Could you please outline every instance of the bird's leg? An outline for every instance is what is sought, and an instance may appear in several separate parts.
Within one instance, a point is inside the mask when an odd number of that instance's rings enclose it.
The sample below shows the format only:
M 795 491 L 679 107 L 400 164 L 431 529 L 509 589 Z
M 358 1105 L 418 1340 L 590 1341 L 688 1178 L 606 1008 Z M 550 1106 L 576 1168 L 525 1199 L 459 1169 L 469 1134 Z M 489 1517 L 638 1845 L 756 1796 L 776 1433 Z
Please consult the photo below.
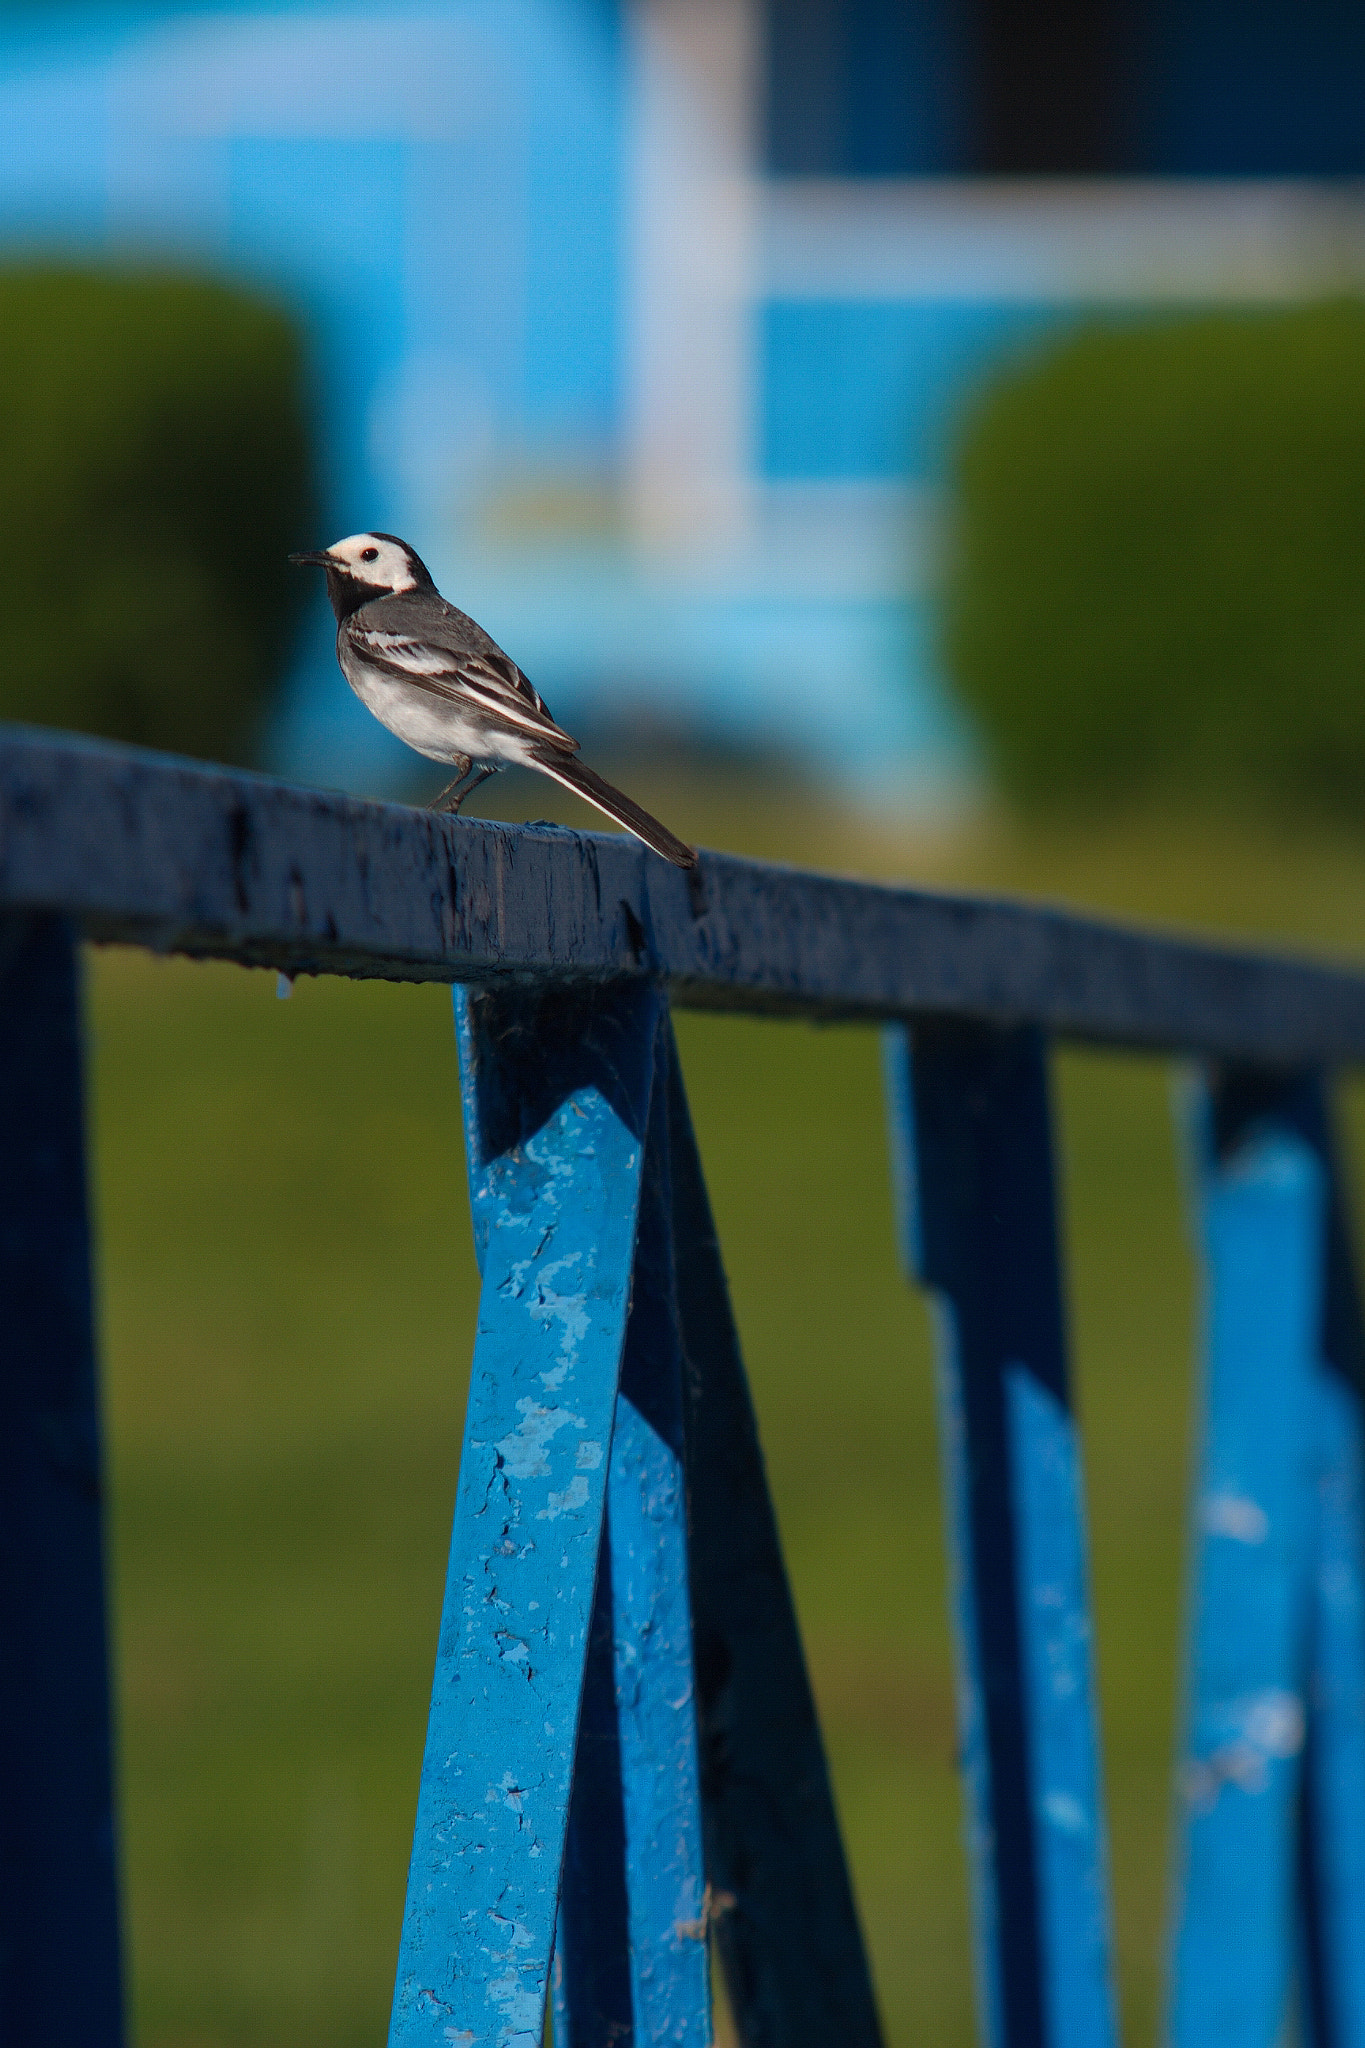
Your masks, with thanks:
M 463 799 L 462 795 L 456 798 L 452 805 L 448 801 L 470 774 L 473 765 L 471 757 L 467 755 L 455 756 L 455 764 L 459 768 L 456 776 L 439 794 L 428 807 L 432 812 L 440 812 L 448 809 L 454 811 Z
M 485 766 L 472 777 L 447 807 L 451 814 L 456 814 L 465 800 L 485 781 L 498 772 L 494 766 Z

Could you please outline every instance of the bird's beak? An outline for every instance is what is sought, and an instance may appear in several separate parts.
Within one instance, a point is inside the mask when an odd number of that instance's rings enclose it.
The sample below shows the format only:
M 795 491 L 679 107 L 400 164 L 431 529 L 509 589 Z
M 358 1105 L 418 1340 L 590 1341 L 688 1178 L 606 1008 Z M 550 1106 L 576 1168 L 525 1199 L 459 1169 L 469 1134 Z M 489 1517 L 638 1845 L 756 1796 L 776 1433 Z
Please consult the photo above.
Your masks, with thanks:
M 294 553 L 288 557 L 291 564 L 299 566 L 319 566 L 327 568 L 335 565 L 329 550 Z

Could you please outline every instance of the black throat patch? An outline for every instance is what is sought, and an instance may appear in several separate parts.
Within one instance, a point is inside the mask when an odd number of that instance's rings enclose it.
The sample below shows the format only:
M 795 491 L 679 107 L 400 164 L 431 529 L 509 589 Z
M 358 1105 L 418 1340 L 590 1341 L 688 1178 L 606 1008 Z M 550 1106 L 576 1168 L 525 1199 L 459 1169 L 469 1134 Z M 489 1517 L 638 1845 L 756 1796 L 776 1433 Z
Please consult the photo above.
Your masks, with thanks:
M 365 604 L 393 594 L 389 586 L 372 584 L 346 570 L 328 564 L 325 571 L 328 596 L 338 623 L 343 622 Z

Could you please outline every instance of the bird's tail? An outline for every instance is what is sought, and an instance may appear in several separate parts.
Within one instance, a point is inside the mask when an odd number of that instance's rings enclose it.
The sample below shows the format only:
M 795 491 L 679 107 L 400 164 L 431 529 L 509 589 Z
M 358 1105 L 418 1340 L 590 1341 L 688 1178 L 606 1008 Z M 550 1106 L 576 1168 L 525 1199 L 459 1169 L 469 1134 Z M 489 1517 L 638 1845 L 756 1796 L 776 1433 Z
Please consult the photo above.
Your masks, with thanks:
M 536 765 L 543 772 L 583 797 L 610 818 L 627 829 L 663 858 L 682 869 L 695 869 L 698 857 L 695 850 L 679 839 L 646 811 L 575 757 L 547 747 L 536 752 Z

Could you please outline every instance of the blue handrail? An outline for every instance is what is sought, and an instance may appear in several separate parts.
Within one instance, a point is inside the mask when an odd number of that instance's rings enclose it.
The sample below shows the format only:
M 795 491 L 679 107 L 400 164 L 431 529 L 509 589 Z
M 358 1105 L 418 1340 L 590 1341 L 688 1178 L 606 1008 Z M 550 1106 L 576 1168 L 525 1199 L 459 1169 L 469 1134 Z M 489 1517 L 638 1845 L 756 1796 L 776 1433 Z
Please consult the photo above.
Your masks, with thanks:
M 862 884 L 709 855 L 689 880 L 620 839 L 438 818 L 43 732 L 0 731 L 0 1324 L 6 1335 L 0 1477 L 0 2040 L 113 2048 L 122 2040 L 93 1341 L 84 1186 L 77 944 L 113 940 L 300 971 L 454 984 L 481 1305 L 390 2035 L 394 2048 L 539 2048 L 549 2012 L 558 2048 L 665 2042 L 707 2048 L 714 1953 L 745 2048 L 877 2048 L 880 2027 L 720 1258 L 668 1019 L 670 1003 L 882 1024 L 905 1261 L 939 1303 L 941 1401 L 980 2023 L 990 2048 L 1110 2048 L 1117 2036 L 1079 1434 L 1071 1404 L 1048 1092 L 1049 1045 L 1067 1038 L 1173 1051 L 1203 1062 L 1188 1125 L 1206 1282 L 1204 1412 L 1194 1495 L 1185 1749 L 1180 1776 L 1168 2026 L 1174 2048 L 1273 2048 L 1291 2022 L 1314 2048 L 1365 2048 L 1365 1346 L 1328 1103 L 1332 1070 L 1365 1061 L 1365 976 L 1027 908 Z

